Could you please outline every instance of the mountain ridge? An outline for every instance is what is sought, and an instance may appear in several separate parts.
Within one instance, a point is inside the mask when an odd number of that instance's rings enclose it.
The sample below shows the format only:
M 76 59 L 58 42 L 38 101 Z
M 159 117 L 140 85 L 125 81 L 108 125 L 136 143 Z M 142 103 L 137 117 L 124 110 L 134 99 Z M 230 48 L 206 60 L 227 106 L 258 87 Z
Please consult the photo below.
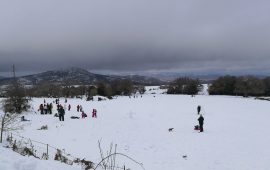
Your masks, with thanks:
M 80 85 L 87 85 L 94 84 L 100 81 L 105 81 L 103 82 L 109 83 L 116 80 L 126 79 L 130 79 L 134 84 L 149 85 L 158 85 L 163 84 L 163 82 L 156 78 L 149 77 L 147 76 L 131 75 L 127 76 L 109 75 L 105 75 L 92 73 L 86 70 L 81 68 L 72 67 L 70 68 L 60 69 L 47 71 L 40 73 L 23 76 L 17 77 L 21 84 L 26 85 L 35 85 L 44 82 L 56 84 Z M 0 79 L 0 85 L 5 85 L 9 84 L 12 80 L 13 78 L 8 77 L 10 78 L 6 78 Z

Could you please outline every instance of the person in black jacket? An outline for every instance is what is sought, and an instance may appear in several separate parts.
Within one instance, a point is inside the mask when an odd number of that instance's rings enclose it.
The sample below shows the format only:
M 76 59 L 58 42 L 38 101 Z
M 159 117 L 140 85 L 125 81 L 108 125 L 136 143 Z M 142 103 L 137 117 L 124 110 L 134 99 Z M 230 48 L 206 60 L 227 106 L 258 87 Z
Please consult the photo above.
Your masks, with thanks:
M 59 119 L 60 121 L 64 121 L 64 119 L 65 111 L 63 107 L 62 106 L 60 107 L 58 113 L 59 111 Z
M 199 104 L 197 107 L 198 116 L 199 115 L 201 110 L 201 106 Z
M 204 132 L 203 131 L 204 117 L 202 115 L 201 113 L 199 118 L 198 118 L 200 130 L 200 132 Z

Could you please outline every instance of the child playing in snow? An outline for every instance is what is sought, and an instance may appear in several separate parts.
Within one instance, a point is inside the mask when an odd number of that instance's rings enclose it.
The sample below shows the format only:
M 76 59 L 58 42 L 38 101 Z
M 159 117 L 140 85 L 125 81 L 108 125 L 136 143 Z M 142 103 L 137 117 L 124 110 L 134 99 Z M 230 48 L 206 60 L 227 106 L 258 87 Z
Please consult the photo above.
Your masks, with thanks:
M 81 115 L 83 119 L 84 118 L 88 116 L 87 115 L 86 112 L 85 114 L 83 110 Z
M 97 114 L 96 116 L 97 110 L 95 109 L 93 109 L 92 116 L 93 118 L 97 118 Z

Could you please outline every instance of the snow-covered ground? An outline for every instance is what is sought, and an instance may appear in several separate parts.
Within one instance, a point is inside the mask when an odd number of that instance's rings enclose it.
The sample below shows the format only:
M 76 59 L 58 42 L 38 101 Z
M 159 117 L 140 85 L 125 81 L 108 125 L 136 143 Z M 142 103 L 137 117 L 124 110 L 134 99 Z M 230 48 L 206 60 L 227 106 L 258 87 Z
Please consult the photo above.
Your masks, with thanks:
M 0 170 L 80 170 L 82 169 L 78 166 L 71 166 L 58 162 L 51 160 L 46 161 L 37 159 L 32 157 L 26 157 L 22 156 L 17 153 L 14 152 L 9 149 L 8 149 L 1 147 L 0 148 Z
M 270 152 L 269 149 L 270 139 L 268 132 L 270 114 L 268 113 L 269 101 L 255 100 L 252 98 L 246 98 L 226 96 L 220 96 L 198 95 L 194 97 L 187 95 L 170 95 L 160 94 L 164 92 L 157 87 L 148 87 L 145 95 L 133 97 L 117 97 L 117 99 L 102 101 L 87 101 L 79 99 L 68 99 L 67 104 L 71 104 L 72 110 L 66 112 L 65 121 L 61 122 L 52 115 L 42 115 L 34 113 L 28 113 L 25 117 L 31 120 L 20 134 L 20 135 L 60 148 L 64 148 L 65 151 L 76 157 L 85 158 L 96 163 L 100 161 L 98 142 L 100 139 L 105 153 L 108 149 L 111 142 L 117 145 L 117 151 L 132 157 L 139 162 L 142 162 L 146 170 L 238 170 L 264 170 L 269 169 Z M 8 169 L 12 166 L 16 166 L 21 168 L 29 162 L 30 167 L 35 165 L 37 161 L 28 160 L 28 158 L 13 155 L 17 153 L 10 153 L 13 160 L 19 162 L 18 164 L 11 162 L 7 157 L 2 157 L 2 151 L 7 153 L 6 149 L 1 148 L 0 163 L 0 169 Z M 205 120 L 205 132 L 199 133 L 194 130 L 194 125 L 198 125 L 196 109 L 198 105 L 202 105 L 202 110 Z M 84 119 L 70 119 L 70 116 L 82 116 L 76 109 L 76 105 L 82 105 L 84 110 L 89 116 Z M 126 166 L 134 170 L 140 170 L 141 168 L 127 159 L 119 156 L 119 167 L 122 165 L 120 161 L 125 161 Z M 43 103 L 43 99 L 35 98 L 32 102 L 33 109 L 37 112 L 39 104 Z M 49 161 L 41 161 L 40 165 L 45 168 L 47 164 L 48 169 L 60 169 L 58 161 L 54 167 L 46 163 Z M 97 118 L 92 118 L 91 113 L 93 108 L 97 109 Z M 48 125 L 49 130 L 36 130 L 43 125 Z M 67 166 L 71 169 L 78 169 L 78 166 Z M 20 164 L 21 160 L 26 160 L 26 164 Z M 46 102 L 52 102 L 54 99 L 46 99 Z M 167 131 L 170 127 L 175 129 L 171 132 Z M 64 104 L 64 99 L 60 99 L 60 103 Z M 11 164 L 10 166 L 5 163 Z

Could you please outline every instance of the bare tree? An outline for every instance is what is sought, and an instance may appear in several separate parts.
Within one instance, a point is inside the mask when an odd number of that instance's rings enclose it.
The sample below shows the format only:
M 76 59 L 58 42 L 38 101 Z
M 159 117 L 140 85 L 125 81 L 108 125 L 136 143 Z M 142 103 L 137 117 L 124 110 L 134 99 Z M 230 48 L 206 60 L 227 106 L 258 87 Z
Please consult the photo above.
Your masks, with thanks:
M 26 111 L 31 107 L 28 103 L 28 99 L 26 98 L 25 91 L 23 87 L 16 78 L 15 75 L 15 67 L 13 64 L 13 67 L 14 81 L 8 86 L 6 94 L 7 98 L 6 99 L 2 101 L 2 105 L 4 112 L 1 117 L 1 137 L 0 142 L 2 142 L 2 136 L 4 131 L 10 131 L 14 130 L 21 129 L 20 123 L 18 123 L 18 117 L 20 117 L 20 113 L 24 111 Z
M 12 131 L 19 130 L 23 128 L 23 126 L 20 120 L 20 115 L 15 113 L 11 114 L 10 114 L 6 112 L 2 114 L 0 118 L 1 122 L 1 127 L 0 131 L 1 129 L 0 143 L 2 143 L 3 136 L 3 132 L 7 132 Z

